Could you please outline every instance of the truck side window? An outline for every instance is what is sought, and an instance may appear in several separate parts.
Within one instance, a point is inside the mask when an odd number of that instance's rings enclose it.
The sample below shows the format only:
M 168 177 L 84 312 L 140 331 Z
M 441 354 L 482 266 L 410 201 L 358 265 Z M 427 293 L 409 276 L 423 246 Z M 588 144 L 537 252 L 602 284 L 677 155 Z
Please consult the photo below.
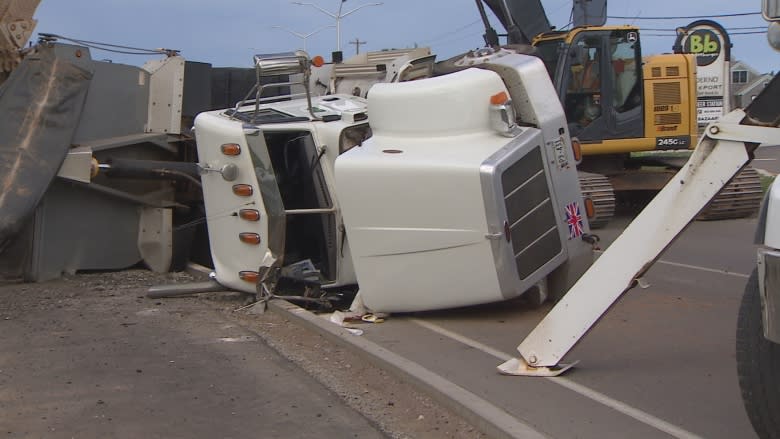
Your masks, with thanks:
M 372 136 L 372 132 L 370 127 L 367 123 L 365 124 L 357 125 L 344 129 L 340 135 L 339 148 L 339 155 L 351 149 L 356 146 L 361 146 L 363 142 Z

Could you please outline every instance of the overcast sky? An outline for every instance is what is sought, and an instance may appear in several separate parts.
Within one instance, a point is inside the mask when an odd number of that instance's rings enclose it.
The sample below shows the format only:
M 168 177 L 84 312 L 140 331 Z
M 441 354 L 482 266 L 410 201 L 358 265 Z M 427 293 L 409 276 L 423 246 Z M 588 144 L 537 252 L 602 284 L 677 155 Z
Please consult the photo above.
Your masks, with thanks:
M 147 48 L 163 47 L 180 50 L 185 59 L 212 63 L 216 66 L 251 66 L 252 54 L 288 51 L 302 47 L 303 39 L 273 26 L 280 26 L 301 34 L 308 34 L 324 27 L 322 31 L 305 39 L 308 53 L 327 56 L 336 48 L 336 31 L 326 26 L 336 24 L 334 19 L 310 6 L 293 5 L 289 0 L 42 0 L 36 14 L 39 32 L 53 33 L 80 39 Z M 347 57 L 355 53 L 355 45 L 348 43 L 357 39 L 365 42 L 360 51 L 419 46 L 430 46 L 441 60 L 481 46 L 483 29 L 474 0 L 385 0 L 382 6 L 367 6 L 342 19 L 342 49 Z M 611 0 L 608 7 L 609 16 L 635 17 L 630 19 L 609 19 L 607 24 L 633 24 L 645 29 L 641 34 L 644 55 L 670 52 L 675 38 L 670 30 L 693 22 L 691 18 L 648 20 L 644 17 L 695 16 L 756 12 L 760 11 L 760 0 Z M 768 47 L 764 32 L 766 24 L 759 14 L 742 17 L 713 18 L 731 32 L 734 58 L 745 61 L 761 72 L 780 71 L 780 54 Z M 560 28 L 568 25 L 572 0 L 542 0 L 551 24 Z M 93 51 L 92 58 L 141 65 L 145 58 Z M 316 4 L 335 14 L 341 0 L 301 0 Z M 374 1 L 370 0 L 346 0 L 342 14 Z M 494 26 L 502 33 L 501 25 L 494 19 Z M 737 33 L 758 31 L 763 33 L 742 35 Z

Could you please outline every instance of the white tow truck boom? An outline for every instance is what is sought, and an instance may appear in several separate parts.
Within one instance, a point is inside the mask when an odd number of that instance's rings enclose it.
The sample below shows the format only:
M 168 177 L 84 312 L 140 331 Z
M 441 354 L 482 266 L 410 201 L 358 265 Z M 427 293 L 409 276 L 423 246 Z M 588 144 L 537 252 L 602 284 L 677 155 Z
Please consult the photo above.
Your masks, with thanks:
M 523 341 L 518 347 L 520 357 L 508 361 L 498 366 L 499 372 L 510 375 L 555 376 L 570 368 L 573 364 L 559 364 L 563 358 L 615 302 L 623 294 L 634 286 L 637 278 L 647 271 L 661 254 L 707 204 L 752 158 L 752 153 L 760 143 L 776 142 L 780 136 L 780 107 L 777 103 L 780 96 L 780 79 L 776 76 L 746 110 L 735 110 L 708 126 L 697 147 L 687 163 L 655 198 L 636 218 Z

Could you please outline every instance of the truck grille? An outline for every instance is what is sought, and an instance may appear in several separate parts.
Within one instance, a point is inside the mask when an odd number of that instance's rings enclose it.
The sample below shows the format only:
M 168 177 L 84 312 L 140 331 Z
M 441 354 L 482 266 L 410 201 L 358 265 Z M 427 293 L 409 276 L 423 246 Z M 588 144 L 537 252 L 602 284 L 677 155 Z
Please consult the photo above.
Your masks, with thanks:
M 504 171 L 501 177 L 503 196 L 510 227 L 511 241 L 519 277 L 523 280 L 561 252 L 561 245 L 553 205 L 548 186 L 540 148 L 536 147 L 531 151 Z

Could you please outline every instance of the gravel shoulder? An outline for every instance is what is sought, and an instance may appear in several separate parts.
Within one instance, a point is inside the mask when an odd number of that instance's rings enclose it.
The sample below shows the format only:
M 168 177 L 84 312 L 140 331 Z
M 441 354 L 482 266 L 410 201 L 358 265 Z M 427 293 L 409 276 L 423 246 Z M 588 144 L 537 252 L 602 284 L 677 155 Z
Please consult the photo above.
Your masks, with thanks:
M 203 294 L 195 297 L 154 300 L 144 297 L 148 286 L 193 281 L 192 276 L 182 273 L 156 274 L 141 269 L 120 272 L 81 274 L 43 283 L 31 284 L 0 281 L 0 417 L 0 434 L 10 437 L 248 437 L 264 431 L 264 437 L 317 437 L 484 438 L 480 432 L 411 386 L 348 351 L 274 313 L 256 314 L 238 310 L 246 303 L 243 295 L 228 292 Z

